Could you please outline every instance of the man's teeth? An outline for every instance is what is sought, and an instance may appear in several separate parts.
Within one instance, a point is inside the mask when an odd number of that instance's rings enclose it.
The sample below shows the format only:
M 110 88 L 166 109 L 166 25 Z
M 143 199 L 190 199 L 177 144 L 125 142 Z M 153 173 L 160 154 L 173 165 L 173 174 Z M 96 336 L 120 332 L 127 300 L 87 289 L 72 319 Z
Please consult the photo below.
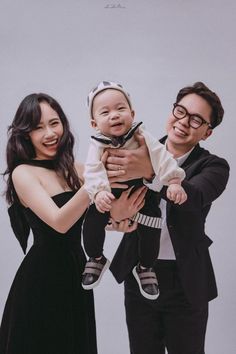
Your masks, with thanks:
M 180 134 L 184 136 L 188 135 L 187 134 L 181 130 L 176 127 L 175 126 L 175 131 Z

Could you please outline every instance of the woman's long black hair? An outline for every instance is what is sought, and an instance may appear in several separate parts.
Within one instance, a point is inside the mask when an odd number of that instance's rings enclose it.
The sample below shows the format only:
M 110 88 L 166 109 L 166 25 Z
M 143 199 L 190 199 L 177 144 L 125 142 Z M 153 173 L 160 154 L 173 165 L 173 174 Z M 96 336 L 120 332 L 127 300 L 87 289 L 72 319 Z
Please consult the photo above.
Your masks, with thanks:
M 42 93 L 34 93 L 25 97 L 18 108 L 12 123 L 8 129 L 8 134 L 9 138 L 7 144 L 6 152 L 7 168 L 3 175 L 7 177 L 6 199 L 9 204 L 11 204 L 18 199 L 14 188 L 11 175 L 14 169 L 20 162 L 30 160 L 36 157 L 34 148 L 29 137 L 29 132 L 36 128 L 41 119 L 41 112 L 40 103 L 45 102 L 50 105 L 51 108 L 56 111 L 63 125 L 63 134 L 60 140 L 57 153 L 54 162 L 56 172 L 65 179 L 69 187 L 73 190 L 78 190 L 81 184 L 78 176 L 74 167 L 74 157 L 73 152 L 74 142 L 74 138 L 70 130 L 68 119 L 57 101 L 49 95 Z

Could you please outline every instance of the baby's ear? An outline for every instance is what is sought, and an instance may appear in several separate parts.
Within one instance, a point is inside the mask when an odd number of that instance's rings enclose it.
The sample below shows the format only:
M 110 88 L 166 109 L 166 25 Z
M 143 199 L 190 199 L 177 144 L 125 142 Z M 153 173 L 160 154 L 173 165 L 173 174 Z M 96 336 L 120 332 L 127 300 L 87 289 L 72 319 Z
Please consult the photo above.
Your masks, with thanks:
M 135 116 L 135 111 L 133 110 L 131 110 L 131 113 L 133 120 Z
M 92 128 L 96 128 L 97 126 L 96 121 L 93 119 L 91 119 L 91 124 Z

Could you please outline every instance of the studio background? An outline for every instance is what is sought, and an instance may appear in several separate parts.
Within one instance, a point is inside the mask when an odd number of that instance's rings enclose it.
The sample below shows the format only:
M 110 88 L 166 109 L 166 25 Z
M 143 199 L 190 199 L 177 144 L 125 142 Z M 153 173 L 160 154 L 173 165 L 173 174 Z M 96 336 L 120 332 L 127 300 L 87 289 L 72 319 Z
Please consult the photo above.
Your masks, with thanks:
M 19 104 L 26 95 L 35 92 L 45 92 L 56 98 L 61 104 L 71 123 L 71 127 L 77 141 L 75 149 L 77 159 L 85 161 L 91 130 L 85 103 L 87 95 L 91 88 L 102 80 L 112 80 L 122 83 L 130 93 L 136 113 L 137 120 L 143 120 L 147 128 L 160 138 L 165 132 L 165 123 L 179 88 L 201 80 L 218 93 L 226 110 L 222 125 L 214 130 L 214 134 L 202 145 L 214 153 L 227 159 L 231 167 L 231 176 L 226 191 L 213 205 L 207 223 L 207 233 L 214 242 L 210 249 L 218 285 L 219 297 L 210 303 L 210 312 L 206 342 L 206 354 L 235 354 L 236 309 L 235 254 L 234 224 L 236 195 L 234 186 L 235 176 L 235 152 L 236 72 L 235 68 L 236 58 L 235 36 L 236 24 L 236 2 L 232 0 L 147 0 L 122 0 L 118 2 L 106 0 L 0 0 L 0 172 L 5 170 L 5 150 L 7 138 L 7 127 L 11 122 Z M 100 354 L 129 354 L 123 302 L 123 285 L 118 285 L 108 270 L 95 293 L 98 346 Z M 10 227 L 5 199 L 0 197 L 0 318 L 12 282 L 23 255 Z M 107 235 L 104 253 L 111 259 L 121 238 L 121 234 L 114 232 Z M 1 178 L 0 187 L 3 192 L 5 185 Z

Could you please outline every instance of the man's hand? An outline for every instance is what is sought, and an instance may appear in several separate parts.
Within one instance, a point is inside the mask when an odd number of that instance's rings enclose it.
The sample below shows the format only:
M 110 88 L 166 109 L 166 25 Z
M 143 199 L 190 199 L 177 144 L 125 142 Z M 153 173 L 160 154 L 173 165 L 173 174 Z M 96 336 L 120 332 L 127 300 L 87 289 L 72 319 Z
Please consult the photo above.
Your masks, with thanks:
M 136 133 L 135 137 L 139 144 L 139 148 L 134 150 L 116 149 L 107 149 L 102 158 L 102 161 L 106 167 L 109 180 L 112 187 L 122 187 L 115 183 L 133 179 L 140 178 L 150 179 L 154 173 L 150 159 L 149 154 L 144 137 L 140 133 Z
M 187 195 L 182 186 L 178 184 L 171 184 L 167 189 L 167 198 L 175 203 L 180 205 L 184 203 L 187 199 Z
M 107 191 L 101 191 L 96 194 L 94 202 L 95 202 L 96 207 L 99 212 L 103 213 L 107 211 L 110 211 L 112 206 L 111 205 L 112 202 L 115 198 L 113 194 Z

